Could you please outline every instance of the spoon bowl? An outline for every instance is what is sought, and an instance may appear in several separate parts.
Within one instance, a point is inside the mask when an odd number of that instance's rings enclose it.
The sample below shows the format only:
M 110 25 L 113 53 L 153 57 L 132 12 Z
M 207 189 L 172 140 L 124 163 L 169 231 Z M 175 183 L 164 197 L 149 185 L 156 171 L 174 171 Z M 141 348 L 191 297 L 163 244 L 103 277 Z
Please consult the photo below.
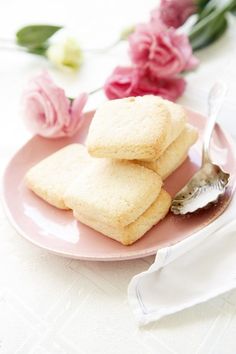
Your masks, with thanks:
M 221 83 L 216 83 L 212 88 L 209 94 L 208 100 L 209 110 L 209 117 L 205 131 L 203 141 L 202 167 L 194 175 L 186 185 L 177 193 L 172 201 L 171 210 L 174 214 L 182 214 L 193 213 L 199 209 L 208 207 L 217 202 L 220 196 L 224 194 L 230 179 L 230 175 L 221 169 L 221 167 L 213 163 L 210 157 L 210 141 L 215 122 L 223 101 L 226 91 L 225 85 Z
M 230 175 L 222 170 L 219 166 L 211 163 L 206 163 L 192 178 L 185 187 L 181 189 L 181 191 L 177 193 L 172 203 L 171 210 L 174 214 L 184 214 L 191 213 L 201 208 L 208 207 L 213 203 L 217 202 L 220 196 L 224 194 L 229 181 Z

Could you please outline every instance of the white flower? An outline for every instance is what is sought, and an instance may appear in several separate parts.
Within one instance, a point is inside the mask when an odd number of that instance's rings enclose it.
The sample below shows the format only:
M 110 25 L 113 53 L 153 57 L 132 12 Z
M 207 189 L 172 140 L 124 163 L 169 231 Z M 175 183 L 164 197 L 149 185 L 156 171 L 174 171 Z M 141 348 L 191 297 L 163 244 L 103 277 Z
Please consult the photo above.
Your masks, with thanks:
M 52 44 L 48 49 L 46 55 L 51 62 L 56 66 L 60 68 L 69 68 L 74 70 L 78 70 L 80 67 L 82 63 L 83 59 L 82 51 L 76 40 L 72 38 L 67 38 L 67 39 L 60 43 Z

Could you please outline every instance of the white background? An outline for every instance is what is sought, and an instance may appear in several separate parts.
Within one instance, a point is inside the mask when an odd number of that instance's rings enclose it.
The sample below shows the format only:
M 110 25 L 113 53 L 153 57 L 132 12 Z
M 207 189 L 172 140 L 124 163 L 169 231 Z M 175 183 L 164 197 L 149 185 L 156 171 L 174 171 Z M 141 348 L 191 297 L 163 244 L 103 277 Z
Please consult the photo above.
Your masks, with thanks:
M 147 269 L 153 261 L 153 257 L 132 261 L 108 263 L 74 261 L 51 255 L 21 239 L 9 224 L 1 208 L 0 213 L 0 354 L 38 354 L 81 353 L 112 354 L 118 353 L 171 354 L 234 354 L 236 350 L 236 290 L 206 303 L 168 317 L 145 328 L 138 328 L 127 302 L 127 286 L 132 276 Z M 0 37 L 12 38 L 19 27 L 31 23 L 40 23 L 62 24 L 79 40 L 83 48 L 101 47 L 114 41 L 121 30 L 128 25 L 146 20 L 150 9 L 156 5 L 157 1 L 149 0 L 99 0 L 42 0 L 38 1 L 22 0 L 2 0 L 0 7 Z M 57 83 L 65 88 L 68 95 L 72 96 L 83 90 L 89 91 L 101 86 L 107 76 L 117 64 L 123 64 L 127 62 L 126 45 L 122 44 L 106 56 L 85 55 L 85 64 L 82 70 L 76 75 L 62 73 L 52 68 L 44 59 L 23 53 L 0 50 L 0 142 L 1 172 L 11 156 L 30 136 L 24 127 L 20 114 L 20 97 L 23 87 L 29 78 L 43 69 L 48 69 Z M 187 76 L 188 84 L 185 96 L 179 101 L 204 113 L 206 109 L 206 95 L 212 83 L 217 79 L 224 80 L 229 86 L 228 94 L 219 119 L 222 125 L 236 137 L 236 34 L 236 24 L 232 18 L 230 28 L 226 35 L 214 45 L 202 51 L 198 55 L 201 62 L 199 69 Z M 100 93 L 90 98 L 87 109 L 93 108 L 105 98 Z

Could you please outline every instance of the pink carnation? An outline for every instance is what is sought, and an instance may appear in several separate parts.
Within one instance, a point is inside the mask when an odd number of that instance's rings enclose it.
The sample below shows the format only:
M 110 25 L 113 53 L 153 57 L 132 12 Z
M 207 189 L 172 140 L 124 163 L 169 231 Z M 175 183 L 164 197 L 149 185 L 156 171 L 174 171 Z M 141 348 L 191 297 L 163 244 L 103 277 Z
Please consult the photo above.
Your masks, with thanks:
M 64 90 L 54 84 L 48 73 L 44 72 L 32 79 L 23 94 L 23 113 L 26 124 L 32 133 L 40 135 L 49 138 L 64 137 L 74 135 L 78 129 L 79 129 L 82 117 L 82 112 L 87 100 L 87 94 L 83 93 L 73 100 L 69 100 L 65 95 Z
M 161 96 L 166 99 L 174 101 L 183 94 L 186 84 L 185 80 L 181 78 L 168 78 L 164 79 L 160 78 L 154 78 L 150 77 L 147 72 L 144 72 L 136 68 L 128 67 L 117 67 L 113 72 L 106 82 L 104 86 L 104 90 L 106 95 L 109 99 L 114 99 L 127 97 L 132 96 L 142 96 L 147 94 L 151 94 Z
M 197 9 L 196 1 L 192 0 L 162 0 L 160 6 L 160 7 L 154 9 L 151 13 L 151 21 L 155 23 L 155 22 L 159 22 L 161 20 L 166 26 L 171 27 L 177 28 L 184 24 L 187 19 L 198 10 Z
M 153 77 L 161 77 L 163 78 L 172 77 L 184 71 L 192 69 L 196 67 L 198 63 L 198 59 L 193 56 L 192 49 L 187 36 L 184 34 L 179 34 L 173 29 L 167 29 L 160 26 L 159 30 L 151 24 L 146 25 L 142 24 L 137 26 L 136 31 L 129 37 L 130 51 L 130 56 L 133 63 L 139 67 L 144 69 L 148 69 Z

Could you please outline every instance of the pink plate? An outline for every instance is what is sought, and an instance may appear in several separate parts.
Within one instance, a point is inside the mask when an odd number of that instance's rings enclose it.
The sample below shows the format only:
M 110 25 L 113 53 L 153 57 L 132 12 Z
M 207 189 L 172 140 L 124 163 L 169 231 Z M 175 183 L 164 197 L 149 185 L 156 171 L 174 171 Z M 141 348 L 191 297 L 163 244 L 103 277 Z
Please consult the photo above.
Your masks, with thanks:
M 235 183 L 236 168 L 236 158 L 234 154 L 234 146 L 228 135 L 216 124 L 211 146 L 213 159 L 222 166 L 232 176 L 227 194 L 219 201 L 217 205 L 193 215 L 183 217 L 170 214 L 161 222 L 150 230 L 147 234 L 134 244 L 130 246 L 124 246 L 111 239 L 76 221 L 73 217 L 71 211 L 61 211 L 49 205 L 26 188 L 23 179 L 26 172 L 30 167 L 45 157 L 66 145 L 75 142 L 84 142 L 86 137 L 89 125 L 93 116 L 93 112 L 85 113 L 85 118 L 81 129 L 77 135 L 71 138 L 50 140 L 35 136 L 26 145 L 17 152 L 10 162 L 5 172 L 3 186 L 4 205 L 9 218 L 18 233 L 36 245 L 56 254 L 73 258 L 91 260 L 119 260 L 139 258 L 154 254 L 159 248 L 173 244 L 185 238 L 210 223 L 224 211 L 231 199 Z M 201 136 L 199 140 L 190 151 L 189 157 L 182 166 L 167 179 L 164 187 L 173 196 L 189 179 L 199 167 L 201 158 Z M 204 130 L 205 119 L 197 113 L 188 110 L 189 122 L 198 128 L 201 134 Z

